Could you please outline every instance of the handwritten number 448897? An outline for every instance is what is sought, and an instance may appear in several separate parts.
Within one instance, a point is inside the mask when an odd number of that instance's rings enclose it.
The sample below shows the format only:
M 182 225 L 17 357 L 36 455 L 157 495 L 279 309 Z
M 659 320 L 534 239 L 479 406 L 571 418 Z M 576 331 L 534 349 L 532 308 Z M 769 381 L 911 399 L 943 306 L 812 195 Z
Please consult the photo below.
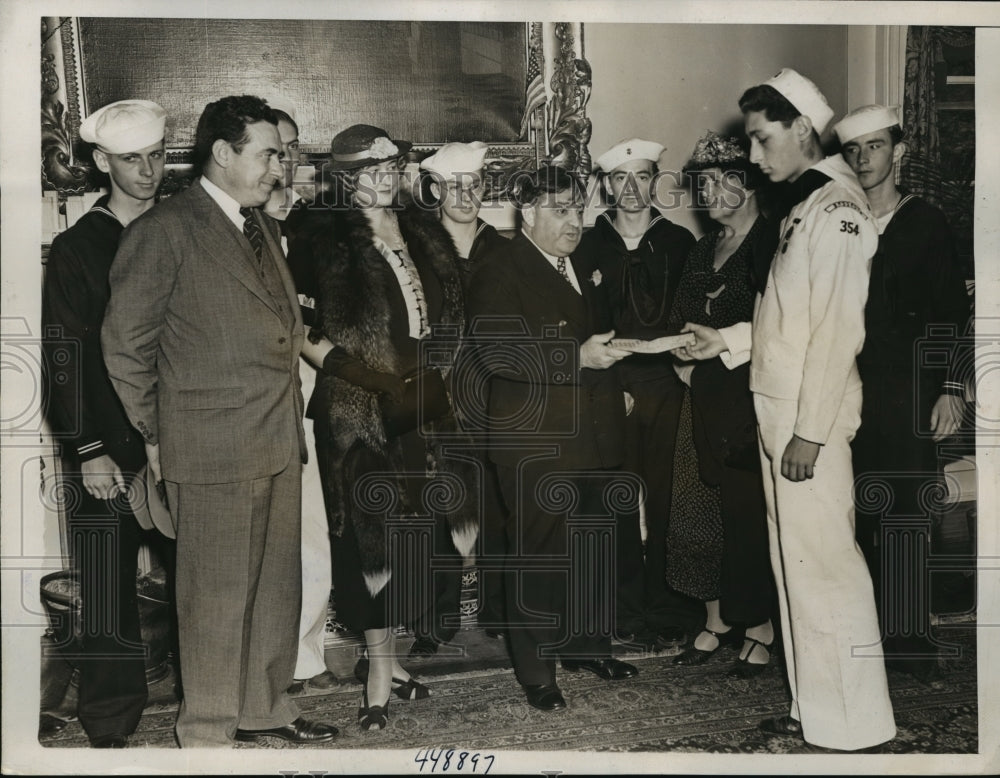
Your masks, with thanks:
M 455 749 L 426 749 L 418 752 L 414 761 L 420 764 L 420 772 L 422 772 L 427 764 L 431 764 L 430 772 L 435 772 L 439 768 L 444 772 L 452 771 L 459 772 L 477 772 L 481 760 L 485 767 L 483 774 L 488 774 L 493 765 L 495 757 L 491 754 L 482 754 L 478 752 L 459 751 Z

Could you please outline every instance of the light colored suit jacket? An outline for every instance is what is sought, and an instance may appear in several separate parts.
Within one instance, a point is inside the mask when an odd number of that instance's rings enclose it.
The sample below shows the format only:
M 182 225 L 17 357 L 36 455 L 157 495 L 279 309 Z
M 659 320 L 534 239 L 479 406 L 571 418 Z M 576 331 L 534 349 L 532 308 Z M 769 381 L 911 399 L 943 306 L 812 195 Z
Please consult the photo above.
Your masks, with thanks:
M 102 331 L 102 344 L 108 372 L 131 421 L 149 443 L 159 443 L 163 478 L 180 483 L 230 483 L 274 475 L 286 466 L 296 445 L 304 461 L 306 454 L 298 363 L 304 333 L 294 285 L 283 256 L 275 223 L 257 214 L 265 236 L 265 261 L 274 263 L 287 302 L 270 294 L 256 266 L 257 262 L 250 244 L 198 182 L 137 218 L 124 233 L 110 273 L 111 296 Z

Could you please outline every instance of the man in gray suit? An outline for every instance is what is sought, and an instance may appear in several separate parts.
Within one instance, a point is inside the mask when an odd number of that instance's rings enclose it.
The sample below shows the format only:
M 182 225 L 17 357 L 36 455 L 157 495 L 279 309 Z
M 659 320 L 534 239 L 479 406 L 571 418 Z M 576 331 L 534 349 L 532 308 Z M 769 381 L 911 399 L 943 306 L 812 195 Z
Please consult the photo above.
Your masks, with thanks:
M 301 467 L 305 452 L 298 364 L 304 333 L 295 290 L 280 249 L 278 229 L 258 211 L 282 176 L 280 142 L 274 112 L 259 97 L 226 97 L 205 107 L 196 131 L 195 154 L 202 178 L 134 221 L 124 234 L 110 274 L 111 296 L 101 336 L 108 371 L 130 420 L 144 437 L 149 463 L 158 479 L 162 477 L 177 530 L 177 602 L 184 697 L 175 729 L 181 747 L 221 746 L 272 737 L 300 743 L 329 741 L 338 733 L 335 727 L 303 719 L 287 693 L 295 662 L 301 590 L 300 527 Z

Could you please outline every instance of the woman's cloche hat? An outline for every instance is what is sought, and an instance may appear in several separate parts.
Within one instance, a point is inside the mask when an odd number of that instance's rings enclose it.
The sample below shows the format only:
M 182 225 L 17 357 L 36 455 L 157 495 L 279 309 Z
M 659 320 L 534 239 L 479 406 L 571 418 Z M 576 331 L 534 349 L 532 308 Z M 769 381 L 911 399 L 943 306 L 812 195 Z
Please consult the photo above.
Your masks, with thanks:
M 387 132 L 378 127 L 362 124 L 356 124 L 338 133 L 333 139 L 331 145 L 331 156 L 328 168 L 334 170 L 352 170 L 393 159 L 397 159 L 408 152 L 412 146 L 411 142 L 390 139 Z

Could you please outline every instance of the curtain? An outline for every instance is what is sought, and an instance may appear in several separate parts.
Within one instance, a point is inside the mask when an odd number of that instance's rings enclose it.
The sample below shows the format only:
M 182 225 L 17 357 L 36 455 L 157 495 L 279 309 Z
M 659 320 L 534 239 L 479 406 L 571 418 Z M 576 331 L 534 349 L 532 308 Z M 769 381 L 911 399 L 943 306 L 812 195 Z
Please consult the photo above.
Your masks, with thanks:
M 960 155 L 971 162 L 957 166 L 950 163 L 956 149 L 962 152 L 962 146 L 974 148 L 975 139 L 973 134 L 965 132 L 955 133 L 954 122 L 942 121 L 935 84 L 938 73 L 945 63 L 945 47 L 972 47 L 975 41 L 974 28 L 950 27 L 909 26 L 907 36 L 903 112 L 903 124 L 908 150 L 901 163 L 900 182 L 908 191 L 923 197 L 943 210 L 956 234 L 960 258 L 965 262 L 970 278 L 972 269 L 972 223 L 975 168 L 974 153 Z M 942 141 L 949 154 L 949 161 L 942 165 Z

